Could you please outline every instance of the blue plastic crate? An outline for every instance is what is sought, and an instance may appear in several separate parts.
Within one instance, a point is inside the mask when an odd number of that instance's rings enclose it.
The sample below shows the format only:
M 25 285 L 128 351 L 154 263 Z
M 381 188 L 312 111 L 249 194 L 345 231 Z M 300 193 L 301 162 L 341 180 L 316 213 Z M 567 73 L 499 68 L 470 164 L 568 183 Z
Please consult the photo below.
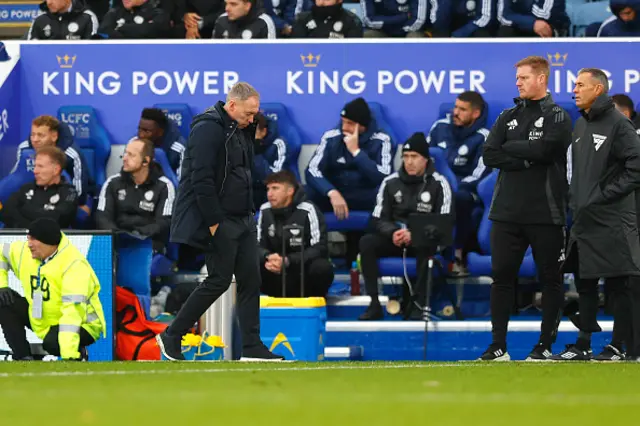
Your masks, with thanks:
M 262 296 L 260 303 L 261 338 L 264 343 L 273 353 L 284 356 L 288 360 L 313 361 L 324 361 L 324 350 L 326 338 L 326 303 L 324 298 L 274 298 Z

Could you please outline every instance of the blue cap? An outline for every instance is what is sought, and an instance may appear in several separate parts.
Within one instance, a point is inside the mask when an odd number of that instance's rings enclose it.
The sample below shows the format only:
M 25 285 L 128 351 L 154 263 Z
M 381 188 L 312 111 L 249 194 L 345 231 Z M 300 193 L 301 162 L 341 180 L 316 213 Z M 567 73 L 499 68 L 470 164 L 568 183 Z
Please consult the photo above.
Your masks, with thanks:
M 7 52 L 6 47 L 4 44 L 5 43 L 0 42 L 0 62 L 3 62 L 8 61 L 11 59 Z

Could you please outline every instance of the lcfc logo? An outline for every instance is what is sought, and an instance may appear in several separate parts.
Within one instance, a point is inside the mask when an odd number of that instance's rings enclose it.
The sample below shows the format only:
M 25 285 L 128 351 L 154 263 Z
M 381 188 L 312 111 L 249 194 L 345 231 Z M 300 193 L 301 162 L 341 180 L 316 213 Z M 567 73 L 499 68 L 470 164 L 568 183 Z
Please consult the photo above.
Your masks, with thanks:
M 74 65 L 77 58 L 77 56 L 76 55 L 70 56 L 67 54 L 63 55 L 65 56 L 56 56 L 59 67 L 63 69 L 69 69 L 73 68 Z
M 547 54 L 547 57 L 549 61 L 551 66 L 556 67 L 563 67 L 565 64 L 567 60 L 568 55 L 567 53 L 563 54 L 558 53 L 557 51 L 555 54 Z
M 277 347 L 281 345 L 285 347 L 291 354 L 295 358 L 295 354 L 290 343 L 284 333 L 279 332 L 276 336 L 273 341 L 269 349 L 270 352 L 273 352 Z

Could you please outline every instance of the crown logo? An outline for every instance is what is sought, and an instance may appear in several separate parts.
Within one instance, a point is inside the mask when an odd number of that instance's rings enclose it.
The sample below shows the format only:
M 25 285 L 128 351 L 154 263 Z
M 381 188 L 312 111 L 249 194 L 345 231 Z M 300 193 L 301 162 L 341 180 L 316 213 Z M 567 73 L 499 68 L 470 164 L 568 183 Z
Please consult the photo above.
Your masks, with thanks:
M 300 55 L 302 63 L 304 67 L 312 67 L 310 68 L 316 67 L 319 63 L 322 55 L 318 55 L 314 56 L 314 55 L 310 53 L 307 55 Z
M 568 55 L 567 53 L 563 54 L 557 52 L 554 54 L 547 54 L 547 57 L 549 61 L 551 66 L 556 67 L 561 67 L 565 65 Z
M 74 65 L 77 57 L 76 55 L 72 56 L 65 54 L 64 56 L 60 56 L 56 55 L 57 61 L 59 65 L 60 68 L 65 69 L 71 69 Z

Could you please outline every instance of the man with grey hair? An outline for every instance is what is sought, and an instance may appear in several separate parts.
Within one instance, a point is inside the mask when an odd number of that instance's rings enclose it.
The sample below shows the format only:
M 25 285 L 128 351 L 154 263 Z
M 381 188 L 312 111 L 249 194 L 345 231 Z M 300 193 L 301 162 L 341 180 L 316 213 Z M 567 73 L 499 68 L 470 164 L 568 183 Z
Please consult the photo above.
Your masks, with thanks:
M 640 243 L 636 218 L 635 190 L 640 187 L 640 141 L 630 120 L 617 110 L 608 92 L 610 86 L 606 75 L 601 69 L 587 68 L 579 71 L 574 90 L 576 104 L 583 116 L 576 123 L 570 151 L 572 170 L 570 178 L 570 205 L 573 215 L 573 220 L 564 269 L 575 274 L 579 298 L 579 335 L 576 343 L 550 359 L 555 360 L 592 360 L 591 333 L 601 331 L 597 318 L 599 301 L 598 280 L 604 277 L 612 298 L 614 315 L 614 328 L 623 327 L 614 334 L 622 337 L 606 347 L 596 360 L 624 360 L 622 341 L 627 343 L 628 357 L 633 358 L 640 356 L 640 285 L 637 281 L 640 274 Z
M 256 225 L 253 215 L 252 172 L 255 131 L 254 117 L 259 111 L 260 95 L 249 83 L 239 82 L 230 89 L 225 103 L 221 101 L 194 118 L 182 165 L 182 174 L 171 224 L 171 240 L 204 251 L 208 275 L 189 297 L 168 329 L 156 338 L 164 357 L 173 361 L 184 360 L 181 350 L 181 339 L 214 302 L 228 289 L 234 274 L 238 285 L 237 303 L 242 336 L 242 360 L 280 361 L 282 357 L 272 354 L 260 340 L 259 311 L 259 300 L 261 280 L 257 242 Z

